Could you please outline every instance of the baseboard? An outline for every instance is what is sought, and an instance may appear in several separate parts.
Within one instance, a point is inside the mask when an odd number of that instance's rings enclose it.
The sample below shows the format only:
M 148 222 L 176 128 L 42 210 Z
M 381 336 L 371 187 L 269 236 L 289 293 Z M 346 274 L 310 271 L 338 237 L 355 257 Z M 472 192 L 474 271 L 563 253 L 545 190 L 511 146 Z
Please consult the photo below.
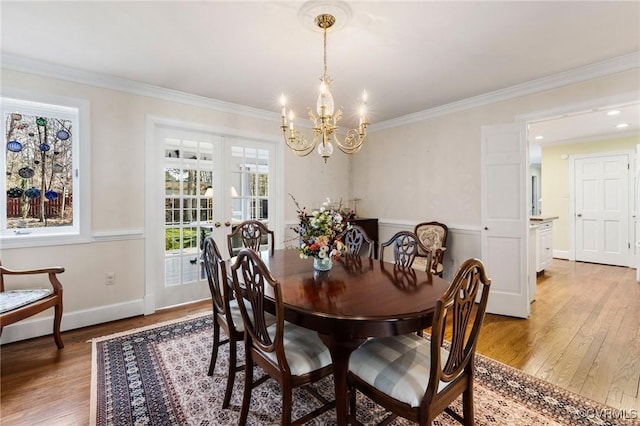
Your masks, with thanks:
M 63 313 L 61 326 L 61 330 L 64 331 L 131 317 L 145 314 L 143 298 L 131 301 L 78 311 Z M 17 323 L 4 327 L 0 341 L 0 345 L 8 343 L 52 334 L 53 314 L 53 309 L 50 309 L 51 315 L 37 318 L 24 320 Z
M 569 251 L 558 250 L 554 250 L 553 253 L 553 257 L 558 259 L 567 260 L 572 260 L 569 255 Z

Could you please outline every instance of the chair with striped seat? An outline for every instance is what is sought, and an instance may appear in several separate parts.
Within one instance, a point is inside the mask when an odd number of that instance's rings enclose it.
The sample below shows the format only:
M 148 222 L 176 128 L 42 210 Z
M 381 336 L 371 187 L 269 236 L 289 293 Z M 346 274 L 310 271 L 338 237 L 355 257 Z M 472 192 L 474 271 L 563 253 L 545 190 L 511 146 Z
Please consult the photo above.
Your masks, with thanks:
M 473 389 L 475 350 L 488 299 L 490 282 L 482 262 L 476 259 L 469 259 L 462 264 L 449 287 L 437 302 L 434 314 L 430 340 L 413 334 L 370 339 L 351 354 L 348 377 L 350 393 L 350 416 L 354 424 L 358 424 L 356 417 L 356 389 L 391 412 L 391 416 L 401 416 L 422 425 L 429 425 L 443 410 L 463 424 L 470 425 L 474 424 Z M 463 404 L 462 415 L 448 406 L 461 395 Z M 445 328 L 449 328 L 447 336 L 451 335 L 451 343 L 444 342 Z M 475 302 L 479 294 L 479 303 Z M 391 419 L 386 418 L 384 424 Z
M 213 375 L 217 359 L 218 349 L 221 344 L 229 343 L 229 356 L 227 385 L 223 401 L 222 408 L 227 408 L 230 403 L 236 372 L 242 370 L 244 366 L 237 366 L 237 356 L 236 343 L 244 339 L 244 327 L 237 301 L 232 298 L 233 293 L 226 275 L 226 265 L 212 236 L 207 236 L 203 244 L 203 266 L 207 277 L 212 299 L 213 313 L 213 340 L 212 353 L 208 373 L 209 377 Z M 220 341 L 220 331 L 221 327 L 227 336 L 225 340 Z
M 315 332 L 284 321 L 284 309 L 280 284 L 270 273 L 258 254 L 253 250 L 244 248 L 240 251 L 232 268 L 234 289 L 244 323 L 245 333 L 245 387 L 239 424 L 246 424 L 253 389 L 270 377 L 278 381 L 282 389 L 282 425 L 302 424 L 335 406 L 335 401 L 328 401 L 306 386 L 331 374 L 333 370 L 329 351 Z M 292 390 L 297 387 L 307 388 L 314 397 L 318 398 L 322 406 L 292 422 Z M 264 306 L 275 303 L 275 324 L 269 325 L 265 315 Z M 254 382 L 252 365 L 255 363 L 265 371 L 265 376 Z M 274 297 L 268 298 L 268 294 Z

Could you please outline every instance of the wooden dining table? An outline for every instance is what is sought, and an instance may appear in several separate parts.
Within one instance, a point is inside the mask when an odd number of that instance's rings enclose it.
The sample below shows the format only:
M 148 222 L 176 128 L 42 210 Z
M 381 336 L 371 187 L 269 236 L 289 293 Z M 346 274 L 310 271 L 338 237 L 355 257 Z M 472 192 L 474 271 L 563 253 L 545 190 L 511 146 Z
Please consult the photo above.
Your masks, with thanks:
M 347 377 L 350 354 L 368 338 L 404 334 L 419 331 L 431 325 L 437 299 L 441 296 L 449 284 L 446 280 L 415 269 L 400 267 L 390 263 L 358 256 L 344 256 L 333 262 L 332 270 L 325 272 L 318 272 L 313 270 L 313 259 L 301 259 L 297 249 L 277 249 L 273 255 L 263 252 L 261 256 L 271 273 L 281 284 L 286 321 L 316 331 L 330 352 L 333 365 L 337 423 L 342 426 L 348 424 L 348 400 Z M 265 309 L 274 313 L 274 305 L 265 304 Z M 274 295 L 266 292 L 268 298 Z

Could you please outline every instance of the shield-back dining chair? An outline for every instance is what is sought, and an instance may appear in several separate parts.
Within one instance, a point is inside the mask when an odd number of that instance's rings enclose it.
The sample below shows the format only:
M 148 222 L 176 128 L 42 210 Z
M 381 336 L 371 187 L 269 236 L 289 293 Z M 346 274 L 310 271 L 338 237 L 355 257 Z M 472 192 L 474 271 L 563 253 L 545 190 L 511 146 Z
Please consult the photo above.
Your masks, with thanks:
M 370 339 L 352 353 L 350 358 L 348 378 L 350 390 L 350 414 L 356 416 L 356 389 L 391 412 L 391 416 L 401 416 L 422 425 L 430 425 L 436 416 L 445 411 L 461 423 L 471 426 L 474 422 L 473 390 L 475 350 L 488 299 L 490 282 L 482 262 L 476 259 L 468 259 L 460 267 L 451 283 L 436 305 L 430 339 L 413 334 Z M 462 415 L 448 406 L 461 395 L 463 404 Z M 444 342 L 445 326 L 450 328 L 451 342 Z
M 263 245 L 268 244 L 269 252 L 273 256 L 275 246 L 274 243 L 274 232 L 268 228 L 265 224 L 257 220 L 246 220 L 238 225 L 227 237 L 227 243 L 230 257 L 234 257 L 240 248 L 244 247 L 259 251 Z M 241 247 L 238 247 L 237 241 L 241 241 Z
M 224 408 L 228 408 L 232 394 L 236 371 L 240 371 L 244 366 L 237 366 L 237 356 L 236 343 L 244 339 L 244 326 L 237 301 L 232 298 L 233 293 L 227 278 L 226 263 L 222 258 L 213 237 L 209 236 L 204 239 L 203 262 L 211 293 L 213 309 L 213 343 L 208 375 L 212 377 L 215 367 L 219 346 L 223 344 L 229 343 L 229 356 L 227 384 L 222 406 Z M 221 327 L 227 336 L 225 340 L 220 341 L 220 331 Z
M 333 370 L 329 351 L 315 332 L 284 321 L 284 309 L 280 284 L 271 274 L 261 259 L 259 254 L 249 249 L 241 249 L 232 268 L 234 289 L 245 327 L 245 376 L 244 393 L 239 424 L 246 424 L 251 399 L 252 389 L 263 383 L 264 379 L 270 377 L 278 381 L 282 390 L 282 425 L 302 424 L 335 406 L 335 401 L 328 401 L 316 392 L 309 393 L 319 399 L 322 406 L 292 422 L 292 389 L 298 387 L 307 388 L 308 384 L 315 382 L 331 374 Z M 275 303 L 275 323 L 270 325 L 265 317 L 264 307 L 270 303 Z M 261 367 L 267 375 L 253 382 L 253 363 Z M 273 299 L 267 299 L 268 294 L 273 295 Z
M 410 231 L 399 231 L 387 241 L 380 244 L 379 254 L 381 260 L 384 260 L 385 247 L 386 248 L 390 246 L 392 247 L 394 263 L 399 266 L 408 267 L 412 267 L 415 260 L 420 250 L 430 254 L 428 249 L 423 246 L 416 234 Z M 429 273 L 429 269 L 425 269 Z
M 365 247 L 365 253 L 367 257 L 372 258 L 373 254 L 374 242 L 369 238 L 364 229 L 357 225 L 350 225 L 352 226 L 343 232 L 343 243 L 346 245 L 348 254 L 360 254 L 363 248 L 363 244 Z

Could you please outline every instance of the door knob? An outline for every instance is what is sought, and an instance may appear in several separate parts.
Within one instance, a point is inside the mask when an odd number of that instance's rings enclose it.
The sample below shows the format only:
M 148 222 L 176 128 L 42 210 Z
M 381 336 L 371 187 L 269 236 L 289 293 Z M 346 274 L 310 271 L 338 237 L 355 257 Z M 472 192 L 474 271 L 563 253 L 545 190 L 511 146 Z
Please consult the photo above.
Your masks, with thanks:
M 582 217 L 582 215 L 583 214 L 579 213 L 578 212 L 577 217 Z
M 484 227 L 484 230 L 488 230 L 488 227 Z
M 228 221 L 226 221 L 225 224 L 226 227 L 228 227 L 232 224 Z
M 214 226 L 217 228 L 221 226 L 221 223 L 219 222 L 215 222 Z

